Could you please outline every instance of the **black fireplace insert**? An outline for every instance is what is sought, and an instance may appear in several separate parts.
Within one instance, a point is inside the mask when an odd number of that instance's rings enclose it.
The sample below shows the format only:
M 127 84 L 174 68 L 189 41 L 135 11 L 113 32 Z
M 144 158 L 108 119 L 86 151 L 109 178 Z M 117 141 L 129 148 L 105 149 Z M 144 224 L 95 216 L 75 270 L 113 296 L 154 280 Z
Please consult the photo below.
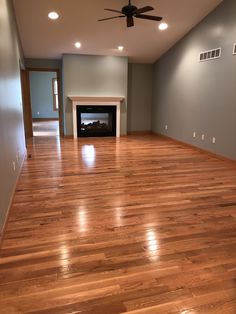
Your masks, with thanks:
M 77 106 L 77 131 L 78 137 L 85 137 L 106 136 L 116 136 L 116 106 L 94 106 Z

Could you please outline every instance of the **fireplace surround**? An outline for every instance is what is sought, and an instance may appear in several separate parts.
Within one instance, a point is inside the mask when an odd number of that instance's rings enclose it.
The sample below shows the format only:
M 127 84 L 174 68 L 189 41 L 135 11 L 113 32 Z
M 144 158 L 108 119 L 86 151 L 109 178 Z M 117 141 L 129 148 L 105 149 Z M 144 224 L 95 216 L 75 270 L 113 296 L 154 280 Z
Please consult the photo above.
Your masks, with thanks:
M 76 138 L 78 137 L 78 130 L 77 111 L 77 107 L 86 106 L 88 107 L 93 106 L 114 106 L 116 109 L 116 130 L 115 135 L 116 137 L 120 137 L 120 117 L 121 105 L 124 100 L 124 97 L 107 97 L 95 96 L 97 97 L 92 96 L 88 97 L 82 96 L 68 96 L 68 97 L 72 102 L 72 106 L 73 126 L 73 137 Z
M 77 133 L 78 137 L 102 136 L 116 136 L 116 106 L 95 106 L 90 105 L 86 106 L 77 106 Z

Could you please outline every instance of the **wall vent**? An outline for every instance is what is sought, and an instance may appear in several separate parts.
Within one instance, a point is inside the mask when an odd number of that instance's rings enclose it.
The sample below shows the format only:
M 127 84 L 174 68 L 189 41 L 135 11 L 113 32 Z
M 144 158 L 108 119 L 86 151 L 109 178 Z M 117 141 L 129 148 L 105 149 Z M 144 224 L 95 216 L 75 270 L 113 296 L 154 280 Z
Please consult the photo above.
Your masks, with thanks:
M 203 52 L 201 52 L 199 57 L 199 61 L 206 61 L 216 59 L 221 57 L 221 48 L 215 48 L 217 49 L 210 50 Z M 235 53 L 236 55 L 236 52 Z
M 233 54 L 236 55 L 236 42 L 233 46 Z

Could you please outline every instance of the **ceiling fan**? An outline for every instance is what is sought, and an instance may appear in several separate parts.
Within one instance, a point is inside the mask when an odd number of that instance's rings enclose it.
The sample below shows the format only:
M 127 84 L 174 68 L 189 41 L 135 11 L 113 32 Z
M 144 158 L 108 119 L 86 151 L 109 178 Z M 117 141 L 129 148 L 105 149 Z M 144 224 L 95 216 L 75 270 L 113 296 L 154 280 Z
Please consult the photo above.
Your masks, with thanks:
M 144 13 L 154 10 L 154 8 L 150 6 L 146 6 L 138 9 L 137 7 L 131 4 L 131 0 L 129 0 L 129 1 L 128 5 L 124 6 L 121 10 L 122 11 L 111 9 L 109 9 L 105 8 L 104 10 L 113 12 L 118 13 L 123 15 L 121 15 L 115 16 L 97 20 L 100 21 L 104 21 L 112 19 L 121 18 L 126 18 L 127 22 L 127 27 L 131 27 L 134 26 L 134 17 L 137 18 L 145 19 L 149 20 L 160 21 L 162 20 L 162 17 L 149 15 L 143 14 Z

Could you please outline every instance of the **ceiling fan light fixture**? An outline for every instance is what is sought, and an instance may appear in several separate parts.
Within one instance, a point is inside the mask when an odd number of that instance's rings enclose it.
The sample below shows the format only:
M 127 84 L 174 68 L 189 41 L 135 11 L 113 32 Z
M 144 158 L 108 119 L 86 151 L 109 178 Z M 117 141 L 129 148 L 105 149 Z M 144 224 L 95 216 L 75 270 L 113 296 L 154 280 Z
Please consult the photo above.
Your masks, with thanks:
M 52 20 L 55 20 L 59 18 L 59 14 L 57 12 L 53 11 L 48 13 L 48 18 Z
M 168 24 L 164 22 L 160 24 L 158 28 L 160 28 L 158 29 L 162 31 L 167 29 L 168 28 Z
M 79 48 L 77 49 L 81 48 L 81 43 L 79 42 L 75 42 L 75 44 L 74 44 L 76 48 Z
M 121 51 L 125 50 L 124 49 L 124 46 L 120 46 L 122 45 L 118 46 L 118 50 Z

